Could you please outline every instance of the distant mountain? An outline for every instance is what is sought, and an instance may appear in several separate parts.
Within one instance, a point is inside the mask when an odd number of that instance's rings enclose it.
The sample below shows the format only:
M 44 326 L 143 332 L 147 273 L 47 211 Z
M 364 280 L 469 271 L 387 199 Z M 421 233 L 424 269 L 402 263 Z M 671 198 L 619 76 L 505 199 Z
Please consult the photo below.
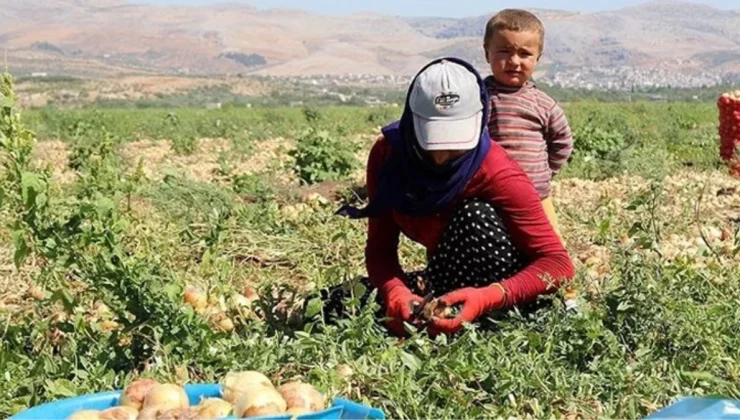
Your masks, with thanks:
M 208 74 L 236 73 L 270 75 L 356 74 L 389 75 L 409 75 L 430 58 L 446 54 L 465 57 L 485 69 L 481 38 L 489 15 L 458 19 L 432 18 L 405 18 L 372 14 L 357 14 L 344 17 L 325 16 L 289 9 L 260 10 L 251 6 L 230 4 L 198 7 L 131 4 L 121 0 L 0 0 L 0 49 L 6 49 L 10 67 L 16 71 L 87 76 L 110 75 L 124 73 L 157 74 L 175 73 Z M 717 77 L 740 73 L 740 11 L 722 11 L 706 6 L 676 2 L 655 2 L 611 12 L 577 13 L 547 10 L 534 10 L 545 22 L 547 32 L 542 77 L 553 77 L 559 74 L 611 74 L 623 67 L 637 71 Z

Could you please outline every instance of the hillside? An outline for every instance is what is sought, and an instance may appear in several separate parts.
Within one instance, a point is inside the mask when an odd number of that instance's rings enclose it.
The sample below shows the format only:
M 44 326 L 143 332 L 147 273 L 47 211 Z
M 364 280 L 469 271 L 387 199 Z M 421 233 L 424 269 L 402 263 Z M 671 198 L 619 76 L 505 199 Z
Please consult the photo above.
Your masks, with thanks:
M 0 48 L 7 49 L 9 64 L 14 71 L 87 76 L 112 75 L 120 73 L 157 74 L 213 74 L 236 73 L 284 76 L 314 74 L 341 74 L 408 75 L 428 59 L 443 54 L 454 54 L 473 60 L 482 67 L 481 36 L 488 15 L 459 19 L 405 18 L 366 13 L 340 17 L 318 15 L 300 11 L 283 9 L 260 10 L 246 5 L 223 5 L 199 7 L 129 4 L 122 0 L 80 0 L 30 1 L 0 0 Z M 536 10 L 547 26 L 546 53 L 543 64 L 546 76 L 572 69 L 588 72 L 613 72 L 622 67 L 649 72 L 682 73 L 700 80 L 740 73 L 740 12 L 720 10 L 688 3 L 658 2 L 612 12 L 582 13 Z

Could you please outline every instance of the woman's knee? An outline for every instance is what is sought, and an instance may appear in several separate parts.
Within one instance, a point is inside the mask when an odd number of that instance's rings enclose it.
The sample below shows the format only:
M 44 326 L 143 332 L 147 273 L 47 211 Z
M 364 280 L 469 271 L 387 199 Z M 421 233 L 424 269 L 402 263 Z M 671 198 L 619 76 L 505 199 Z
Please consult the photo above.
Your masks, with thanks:
M 449 286 L 471 281 L 475 287 L 504 279 L 521 269 L 524 258 L 515 247 L 513 241 L 495 209 L 489 202 L 471 199 L 460 204 L 456 210 L 438 249 L 432 257 L 429 269 L 435 283 L 443 283 Z
M 452 220 L 453 223 L 463 223 L 467 225 L 478 224 L 483 223 L 486 228 L 485 223 L 490 223 L 495 225 L 503 231 L 505 230 L 501 219 L 496 209 L 491 203 L 477 199 L 469 199 L 462 202 L 453 213 Z

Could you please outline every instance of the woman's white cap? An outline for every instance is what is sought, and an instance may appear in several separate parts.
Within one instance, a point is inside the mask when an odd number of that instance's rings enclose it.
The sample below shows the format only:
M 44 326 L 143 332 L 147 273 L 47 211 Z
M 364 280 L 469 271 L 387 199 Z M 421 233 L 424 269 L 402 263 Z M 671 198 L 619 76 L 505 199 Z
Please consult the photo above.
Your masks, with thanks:
M 410 95 L 410 107 L 413 114 L 415 133 L 421 147 L 425 150 L 469 150 L 475 148 L 479 142 L 482 125 L 483 109 L 479 84 L 475 74 L 462 65 L 447 60 L 443 60 L 426 68 L 416 79 Z

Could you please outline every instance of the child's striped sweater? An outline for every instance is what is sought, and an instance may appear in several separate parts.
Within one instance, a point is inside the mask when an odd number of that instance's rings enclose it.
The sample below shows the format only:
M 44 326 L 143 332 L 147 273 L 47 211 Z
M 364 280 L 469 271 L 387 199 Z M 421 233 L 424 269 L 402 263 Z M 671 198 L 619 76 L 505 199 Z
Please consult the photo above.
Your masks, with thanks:
M 492 139 L 502 145 L 526 173 L 534 185 L 539 195 L 543 199 L 550 196 L 552 178 L 558 173 L 573 152 L 573 140 L 569 124 L 563 111 L 550 96 L 538 89 L 531 82 L 520 88 L 506 87 L 495 82 L 491 75 L 485 81 L 491 101 L 491 116 L 489 122 L 489 131 Z

